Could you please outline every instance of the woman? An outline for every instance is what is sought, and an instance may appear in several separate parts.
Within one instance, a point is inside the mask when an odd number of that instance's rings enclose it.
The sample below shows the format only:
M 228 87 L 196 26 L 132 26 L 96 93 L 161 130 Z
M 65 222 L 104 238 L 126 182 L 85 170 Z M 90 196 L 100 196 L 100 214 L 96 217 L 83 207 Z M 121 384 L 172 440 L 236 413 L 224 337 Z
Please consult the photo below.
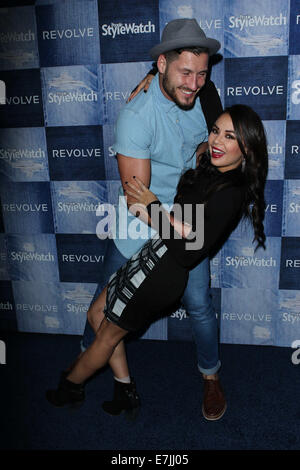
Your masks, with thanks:
M 104 313 L 105 317 L 98 328 L 94 342 L 82 355 L 68 374 L 61 381 L 57 390 L 47 391 L 47 400 L 58 407 L 67 404 L 79 404 L 84 400 L 83 382 L 107 363 L 115 348 L 128 332 L 137 330 L 154 320 L 159 312 L 163 312 L 182 297 L 188 277 L 189 270 L 226 238 L 242 216 L 249 217 L 254 229 L 254 242 L 259 246 L 265 247 L 265 237 L 263 223 L 265 210 L 264 189 L 268 166 L 267 144 L 263 126 L 259 116 L 250 108 L 243 105 L 235 105 L 223 112 L 217 120 L 208 138 L 208 152 L 202 155 L 197 169 L 187 171 L 180 179 L 174 201 L 183 214 L 183 221 L 172 213 L 168 213 L 162 209 L 156 196 L 137 178 L 127 184 L 126 192 L 138 202 L 130 208 L 157 230 L 160 235 L 148 241 L 140 251 L 136 254 L 111 277 L 108 284 L 94 303 L 95 319 Z M 204 204 L 204 243 L 199 245 L 199 204 Z

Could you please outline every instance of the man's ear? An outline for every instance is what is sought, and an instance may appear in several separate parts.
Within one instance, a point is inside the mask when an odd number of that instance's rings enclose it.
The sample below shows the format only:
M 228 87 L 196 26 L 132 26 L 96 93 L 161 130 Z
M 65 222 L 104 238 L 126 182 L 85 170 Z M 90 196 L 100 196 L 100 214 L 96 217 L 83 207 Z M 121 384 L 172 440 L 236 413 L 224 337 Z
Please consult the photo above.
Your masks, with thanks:
M 159 72 L 163 74 L 165 73 L 166 68 L 167 64 L 165 55 L 163 54 L 162 54 L 158 57 L 157 62 L 157 67 Z

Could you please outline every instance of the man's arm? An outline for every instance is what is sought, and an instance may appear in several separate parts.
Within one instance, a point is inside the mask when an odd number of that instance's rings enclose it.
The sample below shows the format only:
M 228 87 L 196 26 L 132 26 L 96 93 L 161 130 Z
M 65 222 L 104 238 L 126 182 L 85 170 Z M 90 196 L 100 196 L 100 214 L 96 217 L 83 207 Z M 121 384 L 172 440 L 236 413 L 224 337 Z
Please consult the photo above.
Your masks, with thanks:
M 128 182 L 132 180 L 133 176 L 137 176 L 144 184 L 148 189 L 150 185 L 151 175 L 151 159 L 145 159 L 133 158 L 129 156 L 125 156 L 118 153 L 117 156 L 119 172 L 123 188 L 126 190 L 126 186 L 125 182 Z M 136 200 L 132 199 L 128 194 L 127 198 L 127 202 L 128 206 L 136 202 Z

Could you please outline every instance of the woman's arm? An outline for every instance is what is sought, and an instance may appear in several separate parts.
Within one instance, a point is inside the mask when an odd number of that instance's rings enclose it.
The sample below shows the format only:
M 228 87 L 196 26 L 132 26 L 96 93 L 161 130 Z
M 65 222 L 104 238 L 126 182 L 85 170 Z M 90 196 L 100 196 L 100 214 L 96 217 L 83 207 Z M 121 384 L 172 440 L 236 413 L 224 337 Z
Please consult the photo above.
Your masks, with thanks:
M 153 67 L 148 73 L 132 91 L 127 101 L 127 103 L 131 101 L 142 89 L 146 93 L 150 85 L 153 78 L 156 74 L 158 71 L 156 64 L 157 63 L 152 63 Z

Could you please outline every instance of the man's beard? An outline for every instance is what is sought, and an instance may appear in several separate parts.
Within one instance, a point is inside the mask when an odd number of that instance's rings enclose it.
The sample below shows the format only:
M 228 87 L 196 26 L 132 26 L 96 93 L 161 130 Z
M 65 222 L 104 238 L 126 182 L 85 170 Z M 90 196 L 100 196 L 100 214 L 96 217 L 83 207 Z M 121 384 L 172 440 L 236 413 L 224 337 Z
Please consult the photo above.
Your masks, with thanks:
M 195 103 L 196 95 L 191 103 L 185 104 L 178 100 L 178 99 L 176 95 L 176 88 L 175 88 L 170 85 L 167 73 L 163 76 L 162 83 L 162 85 L 165 91 L 180 109 L 185 110 L 189 110 L 193 108 Z

